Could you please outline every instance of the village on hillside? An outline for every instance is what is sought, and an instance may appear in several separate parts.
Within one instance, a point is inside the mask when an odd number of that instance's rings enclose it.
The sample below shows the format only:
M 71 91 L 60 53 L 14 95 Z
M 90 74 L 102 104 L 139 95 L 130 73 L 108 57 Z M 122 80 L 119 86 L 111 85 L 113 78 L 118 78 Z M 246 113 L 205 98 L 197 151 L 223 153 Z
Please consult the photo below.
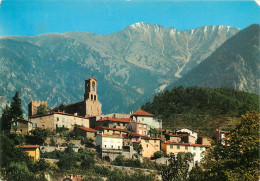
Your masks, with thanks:
M 61 139 L 47 138 L 42 145 L 24 145 L 20 147 L 35 161 L 39 160 L 41 153 L 51 152 L 55 150 L 65 150 L 68 144 L 72 144 L 73 149 L 76 151 L 81 147 L 94 150 L 99 156 L 103 160 L 110 162 L 114 161 L 118 156 L 122 155 L 128 159 L 138 159 L 142 161 L 148 159 L 160 164 L 168 164 L 168 156 L 172 153 L 177 154 L 181 152 L 190 152 L 193 156 L 191 163 L 191 167 L 200 162 L 203 157 L 204 151 L 211 146 L 212 138 L 200 135 L 196 131 L 189 128 L 184 128 L 176 130 L 163 130 L 163 120 L 157 118 L 152 114 L 140 109 L 130 114 L 117 113 L 113 113 L 102 115 L 102 103 L 98 100 L 97 87 L 97 81 L 95 78 L 85 79 L 85 92 L 83 101 L 72 104 L 60 106 L 39 114 L 39 110 L 48 107 L 48 103 L 44 101 L 31 101 L 28 105 L 28 119 L 16 119 L 11 121 L 11 133 L 18 134 L 30 134 L 30 131 L 36 129 L 45 129 L 54 131 L 62 129 L 73 132 L 77 138 L 81 137 L 81 140 L 73 139 L 69 140 Z M 215 139 L 220 141 L 224 139 L 226 132 L 217 130 L 213 133 Z M 159 158 L 155 156 L 158 152 L 166 155 Z M 88 145 L 82 145 L 82 139 L 88 141 Z

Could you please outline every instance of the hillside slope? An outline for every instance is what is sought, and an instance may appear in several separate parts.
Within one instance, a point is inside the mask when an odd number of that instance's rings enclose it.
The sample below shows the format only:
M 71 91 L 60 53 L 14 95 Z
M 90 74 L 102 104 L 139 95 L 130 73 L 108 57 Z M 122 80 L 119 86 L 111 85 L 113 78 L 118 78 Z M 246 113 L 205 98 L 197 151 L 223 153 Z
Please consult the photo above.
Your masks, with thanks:
M 0 37 L 0 96 L 5 96 L 9 101 L 17 89 L 20 93 L 24 110 L 27 111 L 27 103 L 32 99 L 43 100 L 47 100 L 51 107 L 60 105 L 62 103 L 67 104 L 77 102 L 83 100 L 84 90 L 84 79 L 94 76 L 98 81 L 98 91 L 100 100 L 103 105 L 103 112 L 127 112 L 129 105 L 135 104 L 136 100 L 143 99 L 156 92 L 163 90 L 166 86 L 179 78 L 186 72 L 194 67 L 208 56 L 218 47 L 229 38 L 239 31 L 237 28 L 221 26 L 206 26 L 190 30 L 180 31 L 174 28 L 165 28 L 162 26 L 143 23 L 137 23 L 128 27 L 121 31 L 107 35 L 101 35 L 84 32 L 70 32 L 62 34 L 57 33 L 47 34 L 32 37 L 16 36 Z
M 142 106 L 142 109 L 153 114 L 159 118 L 163 119 L 163 127 L 177 129 L 183 127 L 190 127 L 200 132 L 201 134 L 211 136 L 214 130 L 220 128 L 227 130 L 232 129 L 238 123 L 237 120 L 239 116 L 246 113 L 246 111 L 259 110 L 259 96 L 255 94 L 233 90 L 235 89 L 221 88 L 213 89 L 209 88 L 189 87 L 185 89 L 182 87 L 177 87 L 171 90 L 167 90 L 155 96 L 152 102 L 148 102 Z
M 241 90 L 250 92 L 259 93 L 260 77 L 259 78 L 260 66 L 260 49 L 259 44 L 260 26 L 255 24 L 250 26 L 236 34 L 236 35 L 229 39 L 222 45 L 204 61 L 195 68 L 190 71 L 170 87 L 182 85 L 183 87 L 195 86 L 217 88 L 222 87 L 233 88 L 237 90 Z

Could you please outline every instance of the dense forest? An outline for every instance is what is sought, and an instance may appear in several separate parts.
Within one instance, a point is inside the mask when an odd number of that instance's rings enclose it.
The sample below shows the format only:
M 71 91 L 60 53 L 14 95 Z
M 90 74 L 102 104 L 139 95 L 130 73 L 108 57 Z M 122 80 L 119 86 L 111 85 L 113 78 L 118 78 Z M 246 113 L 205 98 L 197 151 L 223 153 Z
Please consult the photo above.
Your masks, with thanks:
M 142 109 L 153 114 L 157 117 L 163 119 L 163 124 L 164 128 L 173 128 L 177 129 L 181 127 L 189 127 L 199 131 L 200 134 L 211 136 L 214 130 L 218 128 L 229 130 L 234 128 L 238 122 L 239 116 L 246 113 L 246 111 L 255 110 L 259 110 L 259 95 L 226 88 L 219 88 L 213 89 L 209 88 L 191 87 L 185 88 L 181 87 L 176 87 L 171 90 L 167 90 L 155 96 L 152 102 L 148 102 L 142 106 Z

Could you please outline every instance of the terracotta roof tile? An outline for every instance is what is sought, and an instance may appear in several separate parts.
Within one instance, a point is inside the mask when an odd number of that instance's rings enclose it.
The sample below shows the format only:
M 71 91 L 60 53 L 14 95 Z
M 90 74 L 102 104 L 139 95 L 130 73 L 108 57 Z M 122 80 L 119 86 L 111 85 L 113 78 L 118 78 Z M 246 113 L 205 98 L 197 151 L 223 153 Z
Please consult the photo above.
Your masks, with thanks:
M 110 135 L 112 134 L 102 134 L 98 133 L 98 135 L 106 137 L 117 137 L 121 138 L 124 137 L 116 134 Z
M 11 122 L 15 122 L 20 120 L 23 121 L 28 122 L 32 122 L 25 119 L 19 118 L 16 119 Z
M 41 146 L 37 145 L 25 145 L 21 146 L 18 147 L 22 148 L 39 148 Z
M 154 117 L 154 115 L 144 111 L 141 109 L 137 110 L 134 114 L 133 112 L 132 117 L 133 115 L 136 116 L 143 116 Z
M 76 127 L 79 129 L 89 132 L 98 132 L 98 131 L 90 128 L 84 127 Z
M 165 134 L 170 136 L 173 137 L 182 137 L 186 135 L 178 134 Z
M 210 139 L 212 138 L 204 136 L 200 136 L 198 137 Z
M 116 128 L 112 128 L 100 126 L 99 126 L 97 127 L 96 128 L 96 129 L 100 129 L 104 130 L 105 129 L 110 130 L 121 131 L 126 132 L 130 132 L 130 131 L 126 129 Z
M 166 144 L 175 145 L 179 145 L 190 146 L 194 146 L 207 147 L 211 147 L 208 145 L 197 144 L 187 143 L 183 143 L 169 142 L 163 142 Z
M 105 121 L 120 122 L 125 123 L 136 122 L 130 118 L 113 118 L 105 117 L 99 120 L 96 121 Z

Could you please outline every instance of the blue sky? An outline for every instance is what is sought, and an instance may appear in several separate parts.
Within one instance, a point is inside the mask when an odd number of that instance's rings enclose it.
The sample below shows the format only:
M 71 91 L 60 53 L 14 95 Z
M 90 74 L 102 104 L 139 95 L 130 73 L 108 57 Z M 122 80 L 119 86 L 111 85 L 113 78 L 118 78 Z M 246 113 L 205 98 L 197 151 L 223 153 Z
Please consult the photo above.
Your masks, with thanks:
M 162 0 L 158 1 L 152 0 L 115 0 L 111 1 L 105 0 L 19 0 L 2 0 L 0 7 L 0 36 L 13 35 L 24 35 L 31 36 L 40 34 L 53 32 L 84 31 L 102 34 L 107 34 L 119 31 L 132 24 L 139 22 L 144 22 L 154 24 L 159 24 L 165 27 L 173 27 L 180 30 L 200 27 L 206 25 L 221 25 L 232 26 L 240 28 L 244 28 L 254 23 L 260 24 L 260 8 L 255 1 L 185 1 Z

